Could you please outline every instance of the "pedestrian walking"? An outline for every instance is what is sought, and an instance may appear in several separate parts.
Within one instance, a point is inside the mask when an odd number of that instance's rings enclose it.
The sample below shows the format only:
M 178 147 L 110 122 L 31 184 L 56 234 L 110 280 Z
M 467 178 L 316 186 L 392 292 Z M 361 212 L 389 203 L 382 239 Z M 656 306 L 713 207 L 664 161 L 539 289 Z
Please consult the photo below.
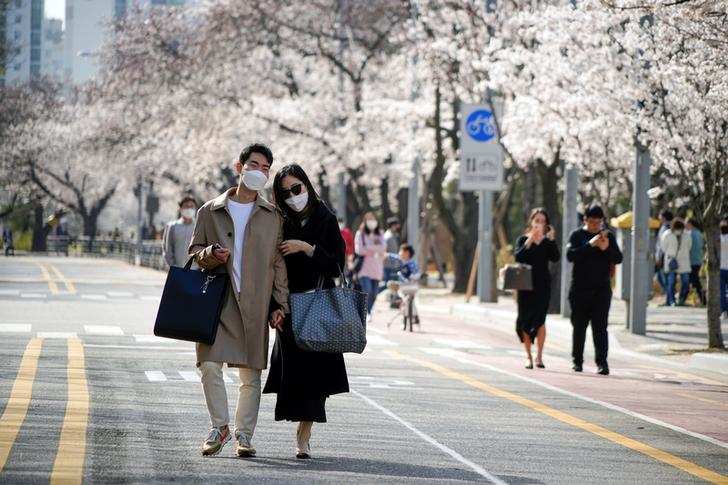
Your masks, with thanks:
M 720 254 L 720 298 L 721 312 L 726 319 L 728 319 L 728 217 L 721 222 L 720 227 L 721 234 L 720 239 L 720 245 L 721 249 Z
M 197 202 L 192 196 L 184 196 L 179 203 L 179 218 L 168 223 L 165 227 L 163 235 L 163 256 L 168 266 L 184 267 L 188 257 L 188 248 L 193 235 L 194 221 L 197 211 Z
M 686 227 L 690 234 L 691 241 L 690 260 L 691 269 L 690 280 L 690 287 L 696 290 L 701 306 L 705 306 L 707 303 L 706 295 L 702 285 L 700 274 L 704 259 L 705 243 L 705 239 L 698 222 L 693 218 L 689 218 L 686 223 Z
M 363 259 L 360 270 L 357 273 L 357 278 L 362 289 L 368 296 L 367 303 L 368 319 L 371 320 L 372 312 L 378 291 L 379 282 L 383 279 L 383 264 L 386 254 L 386 247 L 377 218 L 371 211 L 365 214 L 359 229 L 356 234 L 355 239 L 355 253 Z
M 660 220 L 661 224 L 657 234 L 655 250 L 655 273 L 659 284 L 666 296 L 668 295 L 667 274 L 664 265 L 664 252 L 661 246 L 662 237 L 670 228 L 674 216 L 672 212 L 668 210 L 663 210 L 660 214 Z M 671 297 L 667 297 L 674 299 L 674 293 Z
M 572 279 L 569 296 L 572 311 L 571 318 L 573 329 L 572 350 L 573 370 L 581 373 L 583 369 L 583 354 L 587 327 L 591 321 L 596 363 L 600 374 L 609 375 L 608 359 L 608 317 L 612 296 L 610 273 L 613 266 L 622 262 L 623 257 L 613 233 L 606 229 L 604 212 L 600 206 L 592 206 L 584 213 L 584 226 L 571 233 L 567 247 L 567 260 L 573 263 Z
M 396 217 L 392 217 L 387 220 L 387 229 L 384 234 L 384 241 L 386 248 L 386 252 L 391 254 L 398 253 L 401 243 L 401 239 L 400 235 L 401 229 L 401 224 Z M 396 263 L 385 258 L 384 263 L 383 285 L 380 288 L 380 292 L 386 288 L 386 283 L 391 280 L 396 279 L 397 271 Z
M 15 256 L 14 249 L 13 233 L 10 227 L 4 226 L 2 233 L 3 243 L 5 250 L 5 256 Z
M 516 241 L 515 258 L 517 262 L 530 265 L 532 269 L 533 290 L 518 290 L 517 295 L 518 315 L 516 325 L 516 333 L 523 344 L 527 355 L 526 369 L 533 369 L 534 365 L 531 351 L 532 343 L 537 342 L 536 368 L 545 368 L 543 361 L 543 351 L 546 335 L 545 321 L 551 294 L 551 278 L 548 266 L 550 262 L 559 262 L 560 254 L 559 249 L 555 241 L 555 231 L 551 225 L 547 212 L 542 208 L 534 208 L 531 213 L 525 233 Z
M 212 425 L 212 429 L 202 447 L 202 455 L 216 455 L 230 439 L 227 392 L 222 369 L 224 363 L 233 368 L 238 368 L 240 380 L 239 393 L 235 417 L 236 453 L 242 457 L 254 456 L 256 452 L 251 443 L 257 422 L 261 390 L 261 370 L 267 367 L 269 332 L 268 325 L 278 325 L 289 311 L 286 267 L 278 247 L 282 241 L 282 218 L 276 207 L 257 193 L 265 187 L 273 157 L 270 149 L 261 143 L 246 146 L 235 165 L 235 170 L 240 175 L 239 184 L 206 203 L 199 209 L 189 250 L 201 268 L 209 271 L 225 269 L 230 281 L 229 290 L 223 306 L 214 345 L 197 344 L 196 351 L 203 389 Z
M 667 306 L 684 306 L 686 300 L 688 295 L 691 269 L 691 261 L 690 257 L 691 253 L 692 241 L 690 234 L 685 232 L 685 224 L 680 218 L 674 218 L 670 229 L 664 232 L 660 243 L 664 256 L 664 268 L 667 278 L 667 298 L 665 304 Z M 679 278 L 680 284 L 679 300 L 675 301 L 676 285 Z
M 337 220 L 340 231 L 341 237 L 343 238 L 345 245 L 345 255 L 348 260 L 354 256 L 355 250 L 354 239 L 354 235 L 352 231 L 346 225 L 343 219 L 339 217 Z
M 275 201 L 284 214 L 283 241 L 279 247 L 284 257 L 287 270 L 290 293 L 303 293 L 320 288 L 329 289 L 335 287 L 334 279 L 341 276 L 345 260 L 345 244 L 333 213 L 320 199 L 307 175 L 298 164 L 284 166 L 276 175 L 273 186 Z M 339 353 L 312 352 L 298 348 L 295 341 L 290 318 L 286 318 L 281 325 L 277 325 L 276 341 L 272 352 L 270 369 L 263 393 L 277 393 L 275 412 L 275 421 L 287 420 L 298 423 L 296 438 L 296 457 L 302 459 L 311 458 L 310 441 L 313 423 L 326 423 L 325 405 L 327 398 L 332 395 L 350 391 L 343 355 Z

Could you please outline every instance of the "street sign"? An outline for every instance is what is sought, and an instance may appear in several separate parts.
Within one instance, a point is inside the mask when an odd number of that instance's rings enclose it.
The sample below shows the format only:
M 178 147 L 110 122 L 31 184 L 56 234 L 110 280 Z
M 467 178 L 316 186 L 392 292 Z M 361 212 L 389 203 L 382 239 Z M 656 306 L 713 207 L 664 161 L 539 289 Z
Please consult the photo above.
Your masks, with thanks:
M 460 144 L 460 166 L 459 189 L 463 191 L 500 191 L 503 187 L 503 152 L 498 140 L 498 135 L 494 115 L 488 106 L 476 104 L 461 105 L 459 134 Z

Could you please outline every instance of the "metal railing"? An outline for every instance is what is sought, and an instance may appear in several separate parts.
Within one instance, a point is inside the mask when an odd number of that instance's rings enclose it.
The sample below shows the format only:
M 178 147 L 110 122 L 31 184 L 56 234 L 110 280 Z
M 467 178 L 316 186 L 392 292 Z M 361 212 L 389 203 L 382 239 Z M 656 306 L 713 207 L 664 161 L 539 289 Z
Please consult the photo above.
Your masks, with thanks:
M 145 240 L 139 249 L 136 242 L 99 238 L 91 239 L 85 236 L 71 239 L 66 236 L 55 236 L 53 240 L 49 236 L 48 251 L 57 252 L 75 256 L 113 258 L 125 261 L 129 263 L 160 270 L 168 270 L 168 265 L 164 259 L 162 241 L 154 240 Z

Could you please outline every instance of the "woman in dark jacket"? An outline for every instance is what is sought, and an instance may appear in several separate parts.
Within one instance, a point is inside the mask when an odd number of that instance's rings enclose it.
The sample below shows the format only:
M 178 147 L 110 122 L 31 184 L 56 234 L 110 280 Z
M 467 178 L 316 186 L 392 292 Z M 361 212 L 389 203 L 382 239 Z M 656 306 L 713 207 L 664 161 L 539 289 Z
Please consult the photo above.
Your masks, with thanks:
M 517 262 L 532 265 L 533 291 L 517 291 L 518 314 L 516 328 L 519 339 L 523 342 L 528 358 L 526 368 L 533 369 L 533 359 L 531 353 L 531 345 L 535 339 L 537 342 L 537 348 L 536 367 L 544 368 L 542 353 L 546 336 L 545 321 L 551 294 L 551 278 L 548 266 L 549 261 L 554 262 L 558 261 L 560 257 L 559 249 L 555 241 L 555 234 L 553 229 L 550 225 L 548 215 L 543 208 L 537 208 L 532 210 L 526 232 L 516 242 L 515 257 Z
M 335 287 L 334 277 L 339 277 L 345 263 L 345 244 L 341 235 L 336 217 L 319 198 L 308 177 L 300 166 L 293 164 L 282 168 L 275 177 L 273 186 L 275 201 L 284 214 L 284 240 L 280 247 L 285 260 L 290 294 L 305 292 L 315 289 L 321 284 L 324 289 Z M 313 422 L 326 422 L 325 403 L 328 396 L 350 391 L 343 355 L 339 354 L 306 351 L 298 348 L 295 342 L 289 316 L 278 329 L 264 393 L 277 393 L 275 420 L 298 421 L 296 458 L 310 458 L 310 436 Z

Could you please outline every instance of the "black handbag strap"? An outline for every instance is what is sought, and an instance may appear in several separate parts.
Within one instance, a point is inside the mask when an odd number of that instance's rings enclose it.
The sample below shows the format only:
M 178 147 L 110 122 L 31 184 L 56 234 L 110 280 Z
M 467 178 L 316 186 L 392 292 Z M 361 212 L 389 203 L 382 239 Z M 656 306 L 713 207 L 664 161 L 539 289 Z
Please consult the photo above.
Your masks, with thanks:
M 195 257 L 195 255 L 190 255 L 190 256 L 184 267 L 185 270 L 190 270 L 191 268 L 192 262 L 194 261 Z

